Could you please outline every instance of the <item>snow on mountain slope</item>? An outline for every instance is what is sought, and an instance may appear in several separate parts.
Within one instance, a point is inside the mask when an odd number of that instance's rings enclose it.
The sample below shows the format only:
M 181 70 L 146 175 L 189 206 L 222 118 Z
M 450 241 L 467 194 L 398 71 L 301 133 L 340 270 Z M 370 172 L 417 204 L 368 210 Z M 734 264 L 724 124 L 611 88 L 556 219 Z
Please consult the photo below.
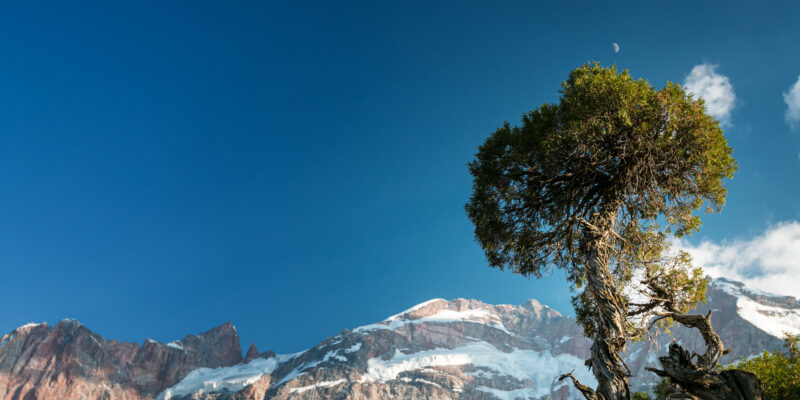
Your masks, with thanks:
M 159 394 L 156 400 L 169 400 L 175 398 L 179 398 L 196 393 L 233 392 L 239 391 L 259 380 L 263 375 L 272 373 L 280 361 L 276 358 L 259 358 L 248 363 L 218 368 L 198 368 L 189 373 L 183 380 Z
M 800 305 L 791 301 L 793 297 L 776 295 L 745 287 L 740 283 L 722 279 L 716 279 L 713 285 L 736 298 L 737 311 L 739 316 L 765 332 L 778 338 L 783 338 L 785 332 L 794 335 L 800 334 Z
M 477 301 L 460 299 L 452 301 L 433 299 L 380 322 L 360 327 L 332 337 L 295 357 L 286 357 L 269 371 L 263 371 L 262 376 L 268 375 L 274 384 L 267 390 L 265 398 L 278 399 L 317 395 L 321 397 L 437 399 L 454 398 L 477 398 L 576 399 L 581 397 L 574 390 L 556 379 L 560 373 L 572 371 L 585 382 L 593 385 L 594 379 L 582 362 L 588 354 L 589 341 L 580 336 L 580 331 L 574 321 L 535 301 L 518 306 L 504 305 L 494 306 Z M 191 393 L 221 393 L 206 398 L 222 398 L 244 381 L 229 366 L 214 374 L 207 371 L 188 382 L 181 382 L 159 398 L 178 399 Z M 247 374 L 246 380 L 251 381 L 260 378 L 255 374 Z M 234 383 L 223 376 L 234 375 Z M 179 389 L 192 387 L 195 391 Z M 214 376 L 220 380 L 207 379 Z

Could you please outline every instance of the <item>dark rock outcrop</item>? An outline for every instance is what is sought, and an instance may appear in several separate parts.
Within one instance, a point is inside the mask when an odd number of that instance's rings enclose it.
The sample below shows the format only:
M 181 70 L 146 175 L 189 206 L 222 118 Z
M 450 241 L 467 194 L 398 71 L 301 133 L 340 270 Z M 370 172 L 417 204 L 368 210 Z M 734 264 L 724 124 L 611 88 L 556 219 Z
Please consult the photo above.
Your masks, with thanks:
M 247 363 L 259 357 L 259 353 L 256 345 L 253 341 L 248 349 L 245 355 L 243 362 Z

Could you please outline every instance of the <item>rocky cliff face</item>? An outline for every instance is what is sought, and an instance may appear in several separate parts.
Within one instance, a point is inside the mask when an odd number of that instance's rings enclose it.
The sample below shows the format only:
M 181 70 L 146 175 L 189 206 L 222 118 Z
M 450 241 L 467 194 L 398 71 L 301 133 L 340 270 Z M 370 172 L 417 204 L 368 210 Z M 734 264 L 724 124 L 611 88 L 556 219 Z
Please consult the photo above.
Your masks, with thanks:
M 300 353 L 279 356 L 272 352 L 260 353 L 252 344 L 243 362 L 234 328 L 227 324 L 206 333 L 166 345 L 149 341 L 142 346 L 105 341 L 73 321 L 63 321 L 53 328 L 42 325 L 24 326 L 4 337 L 0 349 L 0 394 L 2 399 L 152 399 L 166 400 L 365 399 L 576 399 L 581 397 L 567 384 L 555 380 L 559 374 L 571 371 L 586 384 L 593 385 L 595 381 L 582 362 L 589 356 L 589 343 L 573 320 L 533 300 L 519 306 L 486 304 L 475 300 L 447 300 L 434 299 L 377 323 L 341 332 Z M 728 348 L 734 352 L 722 359 L 726 362 L 780 347 L 782 330 L 800 334 L 800 302 L 794 298 L 757 292 L 732 281 L 714 280 L 708 290 L 709 301 L 695 311 L 713 310 L 712 322 Z M 631 381 L 635 390 L 646 390 L 658 380 L 643 367 L 654 366 L 671 338 L 702 350 L 702 339 L 693 331 L 676 327 L 672 335 L 661 335 L 656 342 L 631 343 L 626 359 L 634 375 Z
M 18 328 L 0 339 L 0 400 L 64 399 L 102 399 L 135 400 L 152 398 L 158 393 L 180 381 L 190 372 L 200 367 L 216 368 L 234 365 L 242 361 L 241 351 L 238 336 L 234 327 L 229 322 L 202 334 L 186 336 L 183 340 L 163 344 L 148 339 L 141 347 L 136 343 L 122 343 L 112 340 L 107 341 L 74 320 L 64 320 L 53 326 L 42 324 L 31 324 Z

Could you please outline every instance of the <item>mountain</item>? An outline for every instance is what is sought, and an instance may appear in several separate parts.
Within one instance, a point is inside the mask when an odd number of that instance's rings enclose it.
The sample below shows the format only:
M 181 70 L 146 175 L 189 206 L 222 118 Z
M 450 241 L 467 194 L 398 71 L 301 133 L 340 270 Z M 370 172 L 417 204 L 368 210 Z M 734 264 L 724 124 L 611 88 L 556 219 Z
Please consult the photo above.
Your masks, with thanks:
M 52 327 L 43 324 L 23 326 L 0 339 L 0 400 L 61 399 L 257 400 L 272 399 L 542 399 L 576 399 L 581 397 L 567 383 L 555 381 L 559 374 L 571 371 L 588 386 L 596 382 L 582 362 L 589 356 L 589 343 L 574 320 L 532 300 L 518 306 L 486 304 L 476 300 L 453 300 L 433 299 L 374 324 L 343 331 L 305 351 L 294 354 L 259 353 L 254 344 L 242 360 L 236 329 L 228 323 L 205 333 L 167 344 L 147 340 L 143 345 L 104 340 L 75 321 L 65 320 Z M 800 302 L 796 298 L 763 293 L 732 281 L 716 278 L 709 286 L 707 303 L 699 306 L 695 312 L 713 311 L 712 323 L 731 352 L 722 362 L 733 362 L 740 357 L 780 348 L 782 331 L 800 334 Z M 702 340 L 695 331 L 678 327 L 669 335 L 658 335 L 656 342 L 631 343 L 626 358 L 634 376 L 631 380 L 635 390 L 645 390 L 658 381 L 655 375 L 644 370 L 645 366 L 657 366 L 657 354 L 664 354 L 669 341 L 673 338 L 689 348 L 704 349 Z

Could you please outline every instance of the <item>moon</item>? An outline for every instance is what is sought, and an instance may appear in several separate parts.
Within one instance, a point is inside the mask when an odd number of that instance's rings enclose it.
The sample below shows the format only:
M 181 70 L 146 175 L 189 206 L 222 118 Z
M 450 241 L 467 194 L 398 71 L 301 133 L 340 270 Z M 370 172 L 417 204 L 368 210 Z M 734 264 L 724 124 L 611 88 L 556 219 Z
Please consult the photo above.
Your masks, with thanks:
M 619 52 L 620 48 L 619 44 L 615 43 L 613 43 L 614 52 L 617 53 Z

